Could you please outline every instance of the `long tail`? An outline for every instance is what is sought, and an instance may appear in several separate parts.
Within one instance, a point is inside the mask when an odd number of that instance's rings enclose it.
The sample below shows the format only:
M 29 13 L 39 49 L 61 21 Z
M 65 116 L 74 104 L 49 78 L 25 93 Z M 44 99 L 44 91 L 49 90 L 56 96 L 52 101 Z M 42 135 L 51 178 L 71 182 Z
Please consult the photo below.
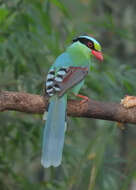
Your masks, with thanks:
M 67 95 L 62 96 L 64 97 L 58 98 L 57 96 L 53 97 L 50 103 L 49 108 L 48 115 L 45 128 L 44 129 L 43 139 L 42 156 L 41 162 L 44 167 L 47 168 L 51 166 L 51 165 L 56 167 L 60 165 L 62 158 L 62 154 L 64 142 L 65 132 L 65 121 L 66 111 L 67 99 Z

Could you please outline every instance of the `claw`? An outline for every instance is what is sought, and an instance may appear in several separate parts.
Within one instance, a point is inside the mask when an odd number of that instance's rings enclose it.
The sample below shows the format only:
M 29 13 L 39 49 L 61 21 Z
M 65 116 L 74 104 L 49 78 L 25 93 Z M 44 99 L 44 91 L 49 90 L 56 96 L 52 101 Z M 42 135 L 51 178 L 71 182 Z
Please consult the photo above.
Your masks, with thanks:
M 80 105 L 81 104 L 85 103 L 89 101 L 89 99 L 86 95 L 86 99 L 85 97 L 84 99 L 80 101 Z
M 84 96 L 80 94 L 73 94 L 77 97 L 79 97 L 83 99 L 83 100 L 80 101 L 80 105 L 81 104 L 85 103 L 89 101 L 89 98 L 86 96 Z

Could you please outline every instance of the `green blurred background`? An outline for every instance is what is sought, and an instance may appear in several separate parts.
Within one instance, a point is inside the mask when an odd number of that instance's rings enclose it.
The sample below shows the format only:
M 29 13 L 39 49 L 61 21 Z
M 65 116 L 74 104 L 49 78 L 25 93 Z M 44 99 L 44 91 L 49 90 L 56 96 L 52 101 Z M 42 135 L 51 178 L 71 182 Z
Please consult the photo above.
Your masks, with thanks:
M 136 55 L 135 37 L 136 35 L 136 16 L 135 12 L 136 6 L 136 1 L 119 0 L 121 1 L 105 0 L 27 0 L 0 0 L 0 90 L 23 91 L 35 94 L 43 94 L 43 89 L 46 73 L 57 56 L 70 44 L 73 37 L 86 33 L 90 34 L 94 37 L 102 44 L 104 56 L 104 62 L 98 65 L 96 60 L 93 60 L 92 67 L 92 71 L 86 80 L 86 85 L 82 88 L 81 93 L 88 96 L 93 99 L 103 101 L 110 101 L 119 102 L 127 94 L 132 95 L 136 95 Z M 43 169 L 40 163 L 41 152 L 42 128 L 44 124 L 41 115 L 34 115 L 10 111 L 8 112 L 0 113 L 0 190 L 11 190 L 15 189 L 20 190 L 87 190 L 136 190 L 136 130 L 134 125 L 126 124 L 124 130 L 120 130 L 115 122 L 82 118 L 68 118 L 68 129 L 66 134 L 62 166 L 55 168 Z

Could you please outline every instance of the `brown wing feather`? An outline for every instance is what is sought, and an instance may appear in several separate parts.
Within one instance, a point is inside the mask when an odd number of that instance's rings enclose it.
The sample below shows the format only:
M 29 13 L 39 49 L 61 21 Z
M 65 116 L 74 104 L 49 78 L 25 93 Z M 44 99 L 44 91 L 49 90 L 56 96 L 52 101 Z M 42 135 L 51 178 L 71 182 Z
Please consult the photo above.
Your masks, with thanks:
M 68 70 L 67 74 L 66 74 L 61 82 L 59 82 L 55 81 L 55 85 L 59 87 L 60 89 L 59 93 L 58 91 L 58 96 L 62 96 L 67 90 L 71 88 L 75 85 L 79 83 L 79 82 L 83 80 L 88 73 L 88 69 L 86 66 L 85 68 L 81 67 L 69 67 Z

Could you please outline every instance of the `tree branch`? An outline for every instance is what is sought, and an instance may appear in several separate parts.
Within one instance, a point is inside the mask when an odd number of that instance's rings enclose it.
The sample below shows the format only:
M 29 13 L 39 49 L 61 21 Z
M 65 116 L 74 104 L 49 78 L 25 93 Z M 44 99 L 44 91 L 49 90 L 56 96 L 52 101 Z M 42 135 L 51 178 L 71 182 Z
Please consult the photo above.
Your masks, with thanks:
M 117 103 L 111 103 L 95 101 L 90 99 L 89 101 L 82 104 L 79 104 L 80 101 L 76 100 L 72 100 L 68 101 L 68 107 L 67 111 L 69 116 L 76 117 L 85 117 L 92 118 L 101 119 L 120 122 L 135 123 L 136 123 L 136 107 L 128 109 Z M 48 108 L 48 99 L 47 97 L 43 97 L 39 95 L 35 95 L 27 93 L 21 92 L 15 92 L 1 91 L 0 94 L 0 111 L 14 110 L 22 112 L 31 113 L 36 113 L 40 114 L 44 112 L 44 110 Z

